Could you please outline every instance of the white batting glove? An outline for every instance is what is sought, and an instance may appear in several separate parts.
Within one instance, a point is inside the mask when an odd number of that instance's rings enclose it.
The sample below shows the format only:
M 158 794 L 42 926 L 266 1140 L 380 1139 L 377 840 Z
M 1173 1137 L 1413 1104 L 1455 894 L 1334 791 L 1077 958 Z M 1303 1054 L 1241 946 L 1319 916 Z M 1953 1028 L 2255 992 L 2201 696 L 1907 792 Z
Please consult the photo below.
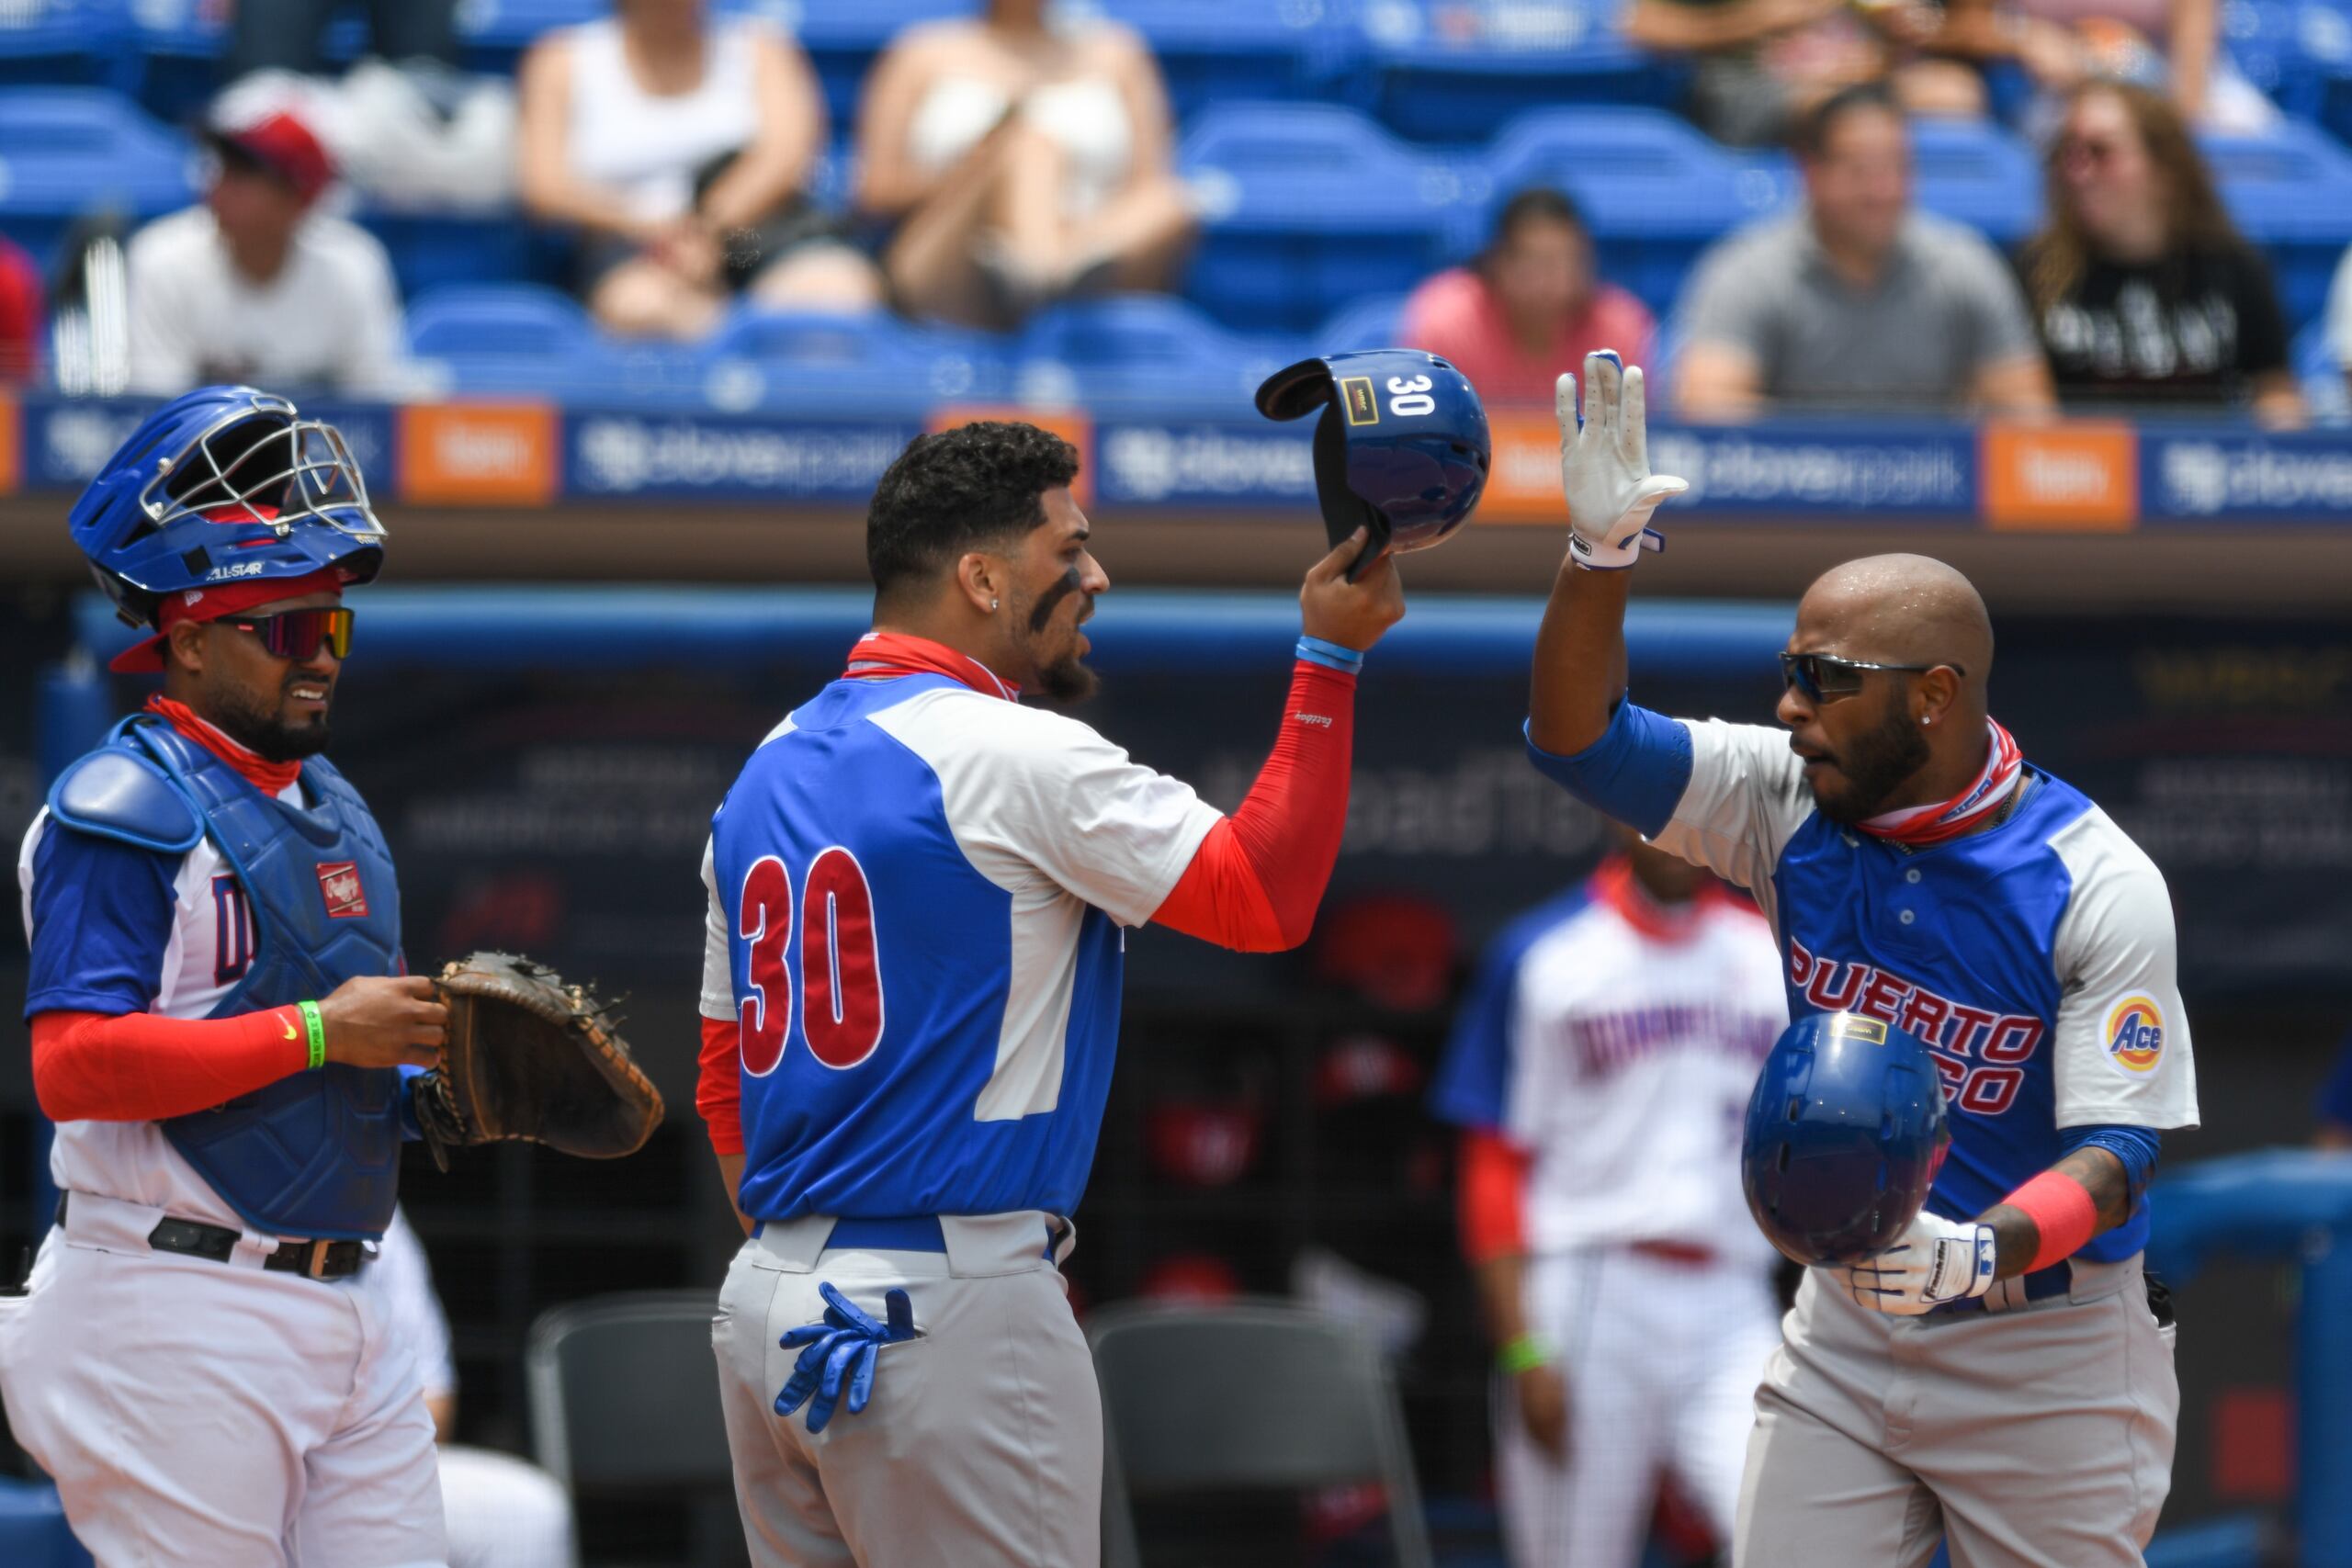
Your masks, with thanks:
M 1650 474 L 1646 447 L 1645 394 L 1641 368 L 1624 367 L 1616 352 L 1602 349 L 1585 358 L 1585 396 L 1580 412 L 1575 375 L 1562 374 L 1555 386 L 1555 407 L 1561 435 L 1563 485 L 1571 524 L 1570 551 L 1578 565 L 1593 570 L 1623 570 L 1634 566 L 1642 549 L 1662 550 L 1663 537 L 1647 525 L 1657 505 L 1689 488 L 1682 479 Z
M 1940 1304 L 1984 1295 L 1995 1282 L 1996 1244 L 1992 1226 L 1974 1222 L 1952 1222 L 1922 1212 L 1895 1244 L 1862 1262 L 1828 1269 L 1860 1306 L 1893 1315 L 1919 1315 Z

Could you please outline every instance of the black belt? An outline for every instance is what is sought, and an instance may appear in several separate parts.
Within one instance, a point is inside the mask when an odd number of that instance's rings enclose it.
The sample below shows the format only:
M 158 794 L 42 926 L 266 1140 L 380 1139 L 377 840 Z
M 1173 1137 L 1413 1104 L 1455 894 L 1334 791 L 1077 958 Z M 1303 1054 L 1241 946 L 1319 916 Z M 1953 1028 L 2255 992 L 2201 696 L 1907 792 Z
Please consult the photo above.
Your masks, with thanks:
M 339 1279 L 357 1274 L 368 1258 L 361 1241 L 321 1239 L 297 1242 L 281 1241 L 277 1250 L 266 1256 L 262 1266 L 266 1270 L 296 1273 L 318 1280 Z M 242 1233 L 231 1228 L 167 1216 L 157 1223 L 147 1237 L 152 1249 L 225 1263 L 230 1261 Z M 61 1194 L 56 1217 L 59 1225 L 64 1224 L 71 1192 Z

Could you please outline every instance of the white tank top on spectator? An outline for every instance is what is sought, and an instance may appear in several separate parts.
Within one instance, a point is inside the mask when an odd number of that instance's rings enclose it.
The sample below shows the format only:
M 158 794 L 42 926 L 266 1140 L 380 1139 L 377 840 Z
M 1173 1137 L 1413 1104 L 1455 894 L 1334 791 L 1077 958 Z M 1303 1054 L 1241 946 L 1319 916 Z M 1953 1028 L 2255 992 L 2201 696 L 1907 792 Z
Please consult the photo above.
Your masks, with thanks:
M 1063 196 L 1065 211 L 1073 216 L 1084 216 L 1102 206 L 1125 180 L 1133 156 L 1134 130 L 1125 102 L 1114 83 L 1100 78 L 1083 78 L 1041 85 L 1027 93 L 1022 112 L 1031 127 L 1058 145 L 1069 161 L 1070 179 Z M 1001 119 L 1010 101 L 1001 85 L 978 77 L 949 75 L 934 82 L 920 105 L 910 130 L 910 154 L 921 169 L 934 174 L 951 166 Z
M 713 18 L 706 26 L 705 64 L 699 84 L 688 93 L 660 95 L 646 92 L 630 68 L 619 23 L 611 17 L 582 25 L 569 31 L 570 87 L 569 162 L 578 178 L 618 192 L 638 217 L 659 220 L 689 211 L 696 173 L 714 159 L 750 145 L 758 130 L 759 111 L 755 90 L 754 43 L 766 25 L 752 17 Z

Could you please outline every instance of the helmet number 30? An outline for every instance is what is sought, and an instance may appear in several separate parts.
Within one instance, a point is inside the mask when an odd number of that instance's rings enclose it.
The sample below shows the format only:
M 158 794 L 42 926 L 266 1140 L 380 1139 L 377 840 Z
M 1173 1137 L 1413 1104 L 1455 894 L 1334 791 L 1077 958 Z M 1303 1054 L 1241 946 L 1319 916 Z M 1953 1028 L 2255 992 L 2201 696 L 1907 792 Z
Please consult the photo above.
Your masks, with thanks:
M 882 1038 L 884 1014 L 872 897 L 863 868 L 850 851 L 835 845 L 820 852 L 809 867 L 797 907 L 788 869 L 779 856 L 762 856 L 744 874 L 735 933 L 749 943 L 746 990 L 739 1004 L 739 1041 L 745 1071 L 763 1077 L 775 1069 L 788 1046 L 797 979 L 800 1032 L 816 1061 L 831 1069 L 854 1068 L 870 1057 Z
M 1385 381 L 1390 412 L 1399 416 L 1424 416 L 1435 412 L 1435 400 L 1429 394 L 1433 383 L 1427 375 L 1417 375 L 1410 378 L 1392 377 Z

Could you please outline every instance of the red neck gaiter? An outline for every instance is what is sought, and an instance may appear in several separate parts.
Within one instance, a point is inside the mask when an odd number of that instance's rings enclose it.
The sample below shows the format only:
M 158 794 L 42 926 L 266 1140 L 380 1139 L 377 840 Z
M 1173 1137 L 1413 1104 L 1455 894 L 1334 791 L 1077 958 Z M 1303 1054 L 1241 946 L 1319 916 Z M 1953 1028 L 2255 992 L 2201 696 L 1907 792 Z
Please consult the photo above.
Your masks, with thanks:
M 235 742 L 183 703 L 157 694 L 149 697 L 147 710 L 164 717 L 182 735 L 213 753 L 267 796 L 275 797 L 298 779 L 301 770 L 301 761 L 272 762 Z
M 902 633 L 869 631 L 854 645 L 843 679 L 885 679 L 916 673 L 934 673 L 947 676 L 980 693 L 1017 703 L 1021 688 L 998 677 L 984 665 L 964 654 L 930 639 Z
M 1943 802 L 1884 813 L 1856 825 L 1862 833 L 1915 848 L 1939 844 L 1979 829 L 2002 809 L 2017 783 L 2022 767 L 2021 750 L 2003 726 L 1988 717 L 1989 754 L 1984 769 L 1970 787 Z

